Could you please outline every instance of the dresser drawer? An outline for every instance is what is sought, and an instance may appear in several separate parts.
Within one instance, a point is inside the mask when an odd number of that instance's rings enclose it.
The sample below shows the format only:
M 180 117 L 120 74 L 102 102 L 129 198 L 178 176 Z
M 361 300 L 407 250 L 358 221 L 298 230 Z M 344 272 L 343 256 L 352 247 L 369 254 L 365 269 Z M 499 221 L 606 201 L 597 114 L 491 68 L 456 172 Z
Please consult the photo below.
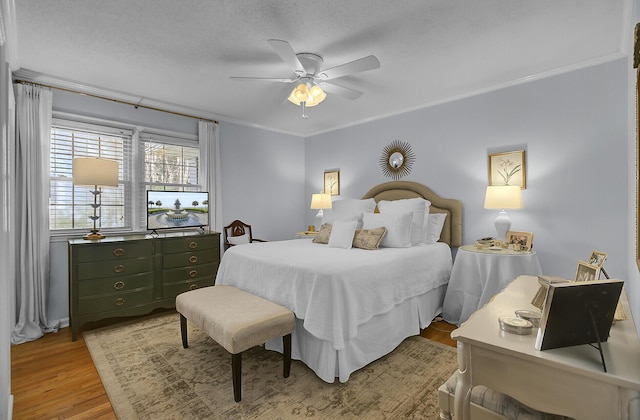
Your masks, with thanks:
M 205 236 L 191 236 L 180 238 L 163 239 L 163 253 L 165 254 L 185 252 L 208 249 L 213 249 L 215 248 L 219 250 L 219 236 L 217 235 L 209 235 Z
M 98 297 L 82 298 L 79 299 L 78 310 L 78 315 L 84 315 L 103 312 L 119 310 L 151 303 L 153 299 L 153 288 L 138 290 L 110 295 L 106 295 Z
M 206 277 L 208 278 L 201 279 L 194 281 L 190 281 L 178 283 L 169 284 L 164 286 L 164 297 L 174 297 L 181 293 L 200 288 L 204 287 L 213 286 L 214 284 L 215 277 Z
M 216 254 L 214 249 L 208 249 L 200 251 L 170 254 L 163 256 L 163 268 L 173 268 L 198 265 L 215 262 L 219 261 L 219 256 Z
M 150 272 L 128 276 L 121 276 L 113 278 L 106 278 L 80 281 L 78 284 L 78 290 L 79 296 L 85 297 L 98 296 L 107 294 L 111 294 L 119 292 L 125 292 L 137 289 L 144 288 L 153 287 L 153 273 Z
M 211 263 L 190 267 L 186 267 L 164 270 L 163 273 L 163 284 L 175 283 L 190 280 L 198 280 L 201 278 L 215 276 L 217 273 L 218 263 Z
M 95 261 L 102 261 L 112 259 L 126 259 L 146 257 L 152 256 L 153 252 L 153 244 L 150 240 L 130 243 L 124 242 L 109 244 L 91 244 L 79 247 L 77 251 L 77 258 L 79 263 Z
M 78 264 L 78 280 L 81 281 L 92 279 L 119 276 L 126 276 L 139 273 L 149 272 L 153 270 L 153 258 L 139 258 L 137 259 L 114 260 L 108 261 L 100 261 L 89 263 L 82 263 Z

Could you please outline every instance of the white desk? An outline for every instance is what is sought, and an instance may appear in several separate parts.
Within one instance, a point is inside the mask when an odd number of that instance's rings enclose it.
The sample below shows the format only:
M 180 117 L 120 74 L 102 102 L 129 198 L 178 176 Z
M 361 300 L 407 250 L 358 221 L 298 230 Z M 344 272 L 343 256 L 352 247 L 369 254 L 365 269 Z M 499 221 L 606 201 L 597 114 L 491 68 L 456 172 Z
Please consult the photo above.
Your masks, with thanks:
M 535 251 L 525 252 L 506 250 L 499 251 L 487 250 L 477 250 L 474 244 L 459 247 L 455 260 L 446 293 L 443 305 L 442 317 L 451 324 L 459 325 L 468 319 L 470 315 L 485 304 L 519 275 L 538 275 L 543 273 Z
M 584 345 L 541 351 L 534 349 L 536 333 L 523 336 L 501 332 L 498 321 L 499 316 L 512 316 L 517 309 L 536 310 L 529 302 L 539 286 L 536 276 L 520 276 L 452 333 L 452 338 L 458 341 L 458 366 L 462 376 L 457 385 L 455 396 L 455 419 L 460 420 L 469 419 L 469 397 L 471 388 L 476 385 L 484 385 L 494 390 L 508 395 L 537 410 L 563 415 L 582 420 L 622 419 L 633 420 L 640 419 L 640 345 L 625 294 L 622 299 L 623 307 L 629 318 L 612 326 L 608 342 L 602 344 L 608 372 L 604 374 L 598 350 L 590 345 Z

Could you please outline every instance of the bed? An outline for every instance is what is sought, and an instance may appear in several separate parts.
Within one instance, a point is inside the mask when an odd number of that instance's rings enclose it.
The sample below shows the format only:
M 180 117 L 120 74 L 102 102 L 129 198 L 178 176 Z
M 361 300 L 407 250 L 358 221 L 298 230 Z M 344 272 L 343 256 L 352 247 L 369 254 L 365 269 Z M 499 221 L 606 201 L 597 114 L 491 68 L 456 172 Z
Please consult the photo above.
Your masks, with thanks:
M 215 283 L 232 285 L 282 305 L 293 311 L 296 317 L 296 325 L 292 338 L 292 358 L 302 361 L 326 382 L 347 382 L 350 374 L 392 351 L 407 337 L 418 334 L 440 313 L 452 265 L 451 247 L 461 246 L 461 205 L 458 200 L 441 198 L 425 185 L 407 181 L 393 181 L 374 186 L 362 199 L 373 199 L 377 203 L 422 197 L 430 202 L 429 214 L 446 213 L 439 241 L 405 248 L 381 248 L 374 250 L 337 248 L 300 239 L 272 242 L 247 244 L 230 248 L 223 256 Z M 280 339 L 265 343 L 268 349 L 282 351 Z

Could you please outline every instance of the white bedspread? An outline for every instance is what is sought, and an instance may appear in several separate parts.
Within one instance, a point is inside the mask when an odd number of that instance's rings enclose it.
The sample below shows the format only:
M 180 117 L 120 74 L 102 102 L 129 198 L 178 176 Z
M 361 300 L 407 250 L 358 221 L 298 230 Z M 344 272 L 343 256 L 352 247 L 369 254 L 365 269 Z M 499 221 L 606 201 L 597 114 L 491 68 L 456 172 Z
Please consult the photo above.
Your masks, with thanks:
M 390 311 L 398 304 L 412 297 L 421 295 L 448 282 L 452 264 L 451 252 L 448 245 L 440 243 L 407 248 L 381 248 L 377 250 L 347 249 L 333 248 L 307 240 L 295 240 L 247 244 L 233 247 L 224 252 L 215 283 L 232 285 L 287 307 L 302 321 L 305 329 L 318 338 L 330 342 L 337 351 L 343 349 L 346 343 L 357 335 L 358 327 L 377 315 Z

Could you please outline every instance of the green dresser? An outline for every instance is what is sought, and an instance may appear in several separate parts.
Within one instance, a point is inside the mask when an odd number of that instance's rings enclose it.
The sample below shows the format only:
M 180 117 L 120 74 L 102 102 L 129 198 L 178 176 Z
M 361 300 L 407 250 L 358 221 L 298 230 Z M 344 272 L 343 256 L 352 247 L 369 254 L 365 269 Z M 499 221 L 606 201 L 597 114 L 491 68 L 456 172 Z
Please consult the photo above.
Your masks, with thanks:
M 154 237 L 147 235 L 136 235 L 116 237 L 108 237 L 98 241 L 75 239 L 69 240 L 69 314 L 74 342 L 81 326 L 87 322 L 114 317 L 132 316 L 146 314 L 157 308 L 175 308 L 175 297 L 182 292 L 214 284 L 220 258 L 220 234 L 216 232 L 207 233 L 181 232 Z

